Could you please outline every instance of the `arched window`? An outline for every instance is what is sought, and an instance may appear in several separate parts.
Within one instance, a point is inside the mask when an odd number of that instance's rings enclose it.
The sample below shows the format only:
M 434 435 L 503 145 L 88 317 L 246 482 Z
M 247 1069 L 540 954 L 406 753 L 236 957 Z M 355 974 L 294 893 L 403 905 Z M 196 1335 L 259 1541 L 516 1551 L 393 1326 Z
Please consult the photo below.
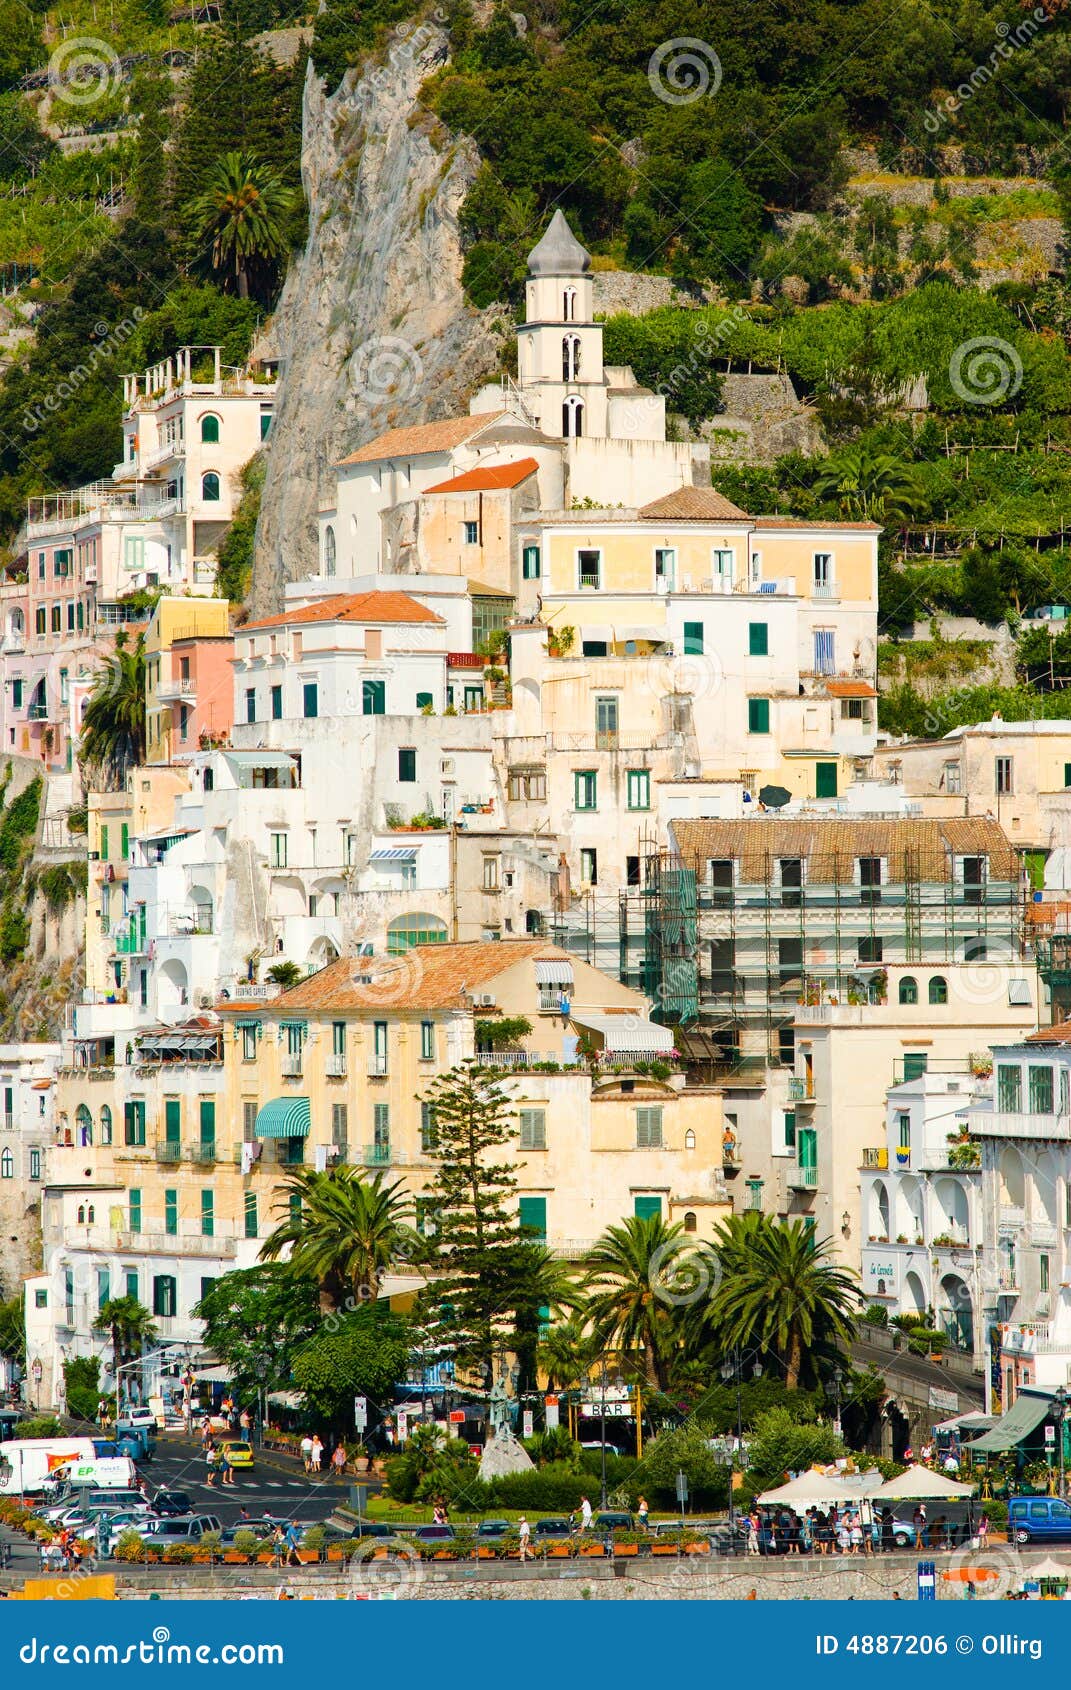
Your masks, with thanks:
M 562 425 L 564 438 L 580 438 L 583 433 L 583 417 L 584 405 L 582 400 L 576 396 L 571 396 L 563 402 L 563 418 Z
M 207 792 L 214 790 L 214 770 L 210 767 L 206 767 L 203 772 L 203 790 Z
M 88 1206 L 87 1216 L 88 1224 L 92 1225 L 95 1221 L 95 1209 L 93 1205 Z
M 112 1113 L 110 1107 L 106 1104 L 101 1107 L 100 1124 L 100 1144 L 105 1145 L 112 1145 Z
M 85 1224 L 85 1209 L 84 1205 L 79 1205 L 77 1212 L 77 1224 Z
M 14 1176 L 14 1159 L 11 1150 L 6 1148 L 0 1156 L 0 1178 L 7 1179 L 12 1179 Z
M 578 379 L 580 374 L 581 344 L 579 336 L 573 334 L 565 336 L 562 343 L 563 369 L 563 381 L 574 381 Z
M 218 502 L 220 498 L 220 481 L 217 472 L 206 472 L 202 478 L 202 501 L 207 502 Z
M 92 1145 L 93 1139 L 93 1124 L 91 1112 L 85 1104 L 81 1104 L 76 1109 L 75 1118 L 77 1134 L 76 1142 L 81 1147 L 88 1147 Z
M 693 1212 L 689 1211 L 684 1214 L 683 1223 L 685 1234 L 689 1233 L 693 1234 L 697 1232 L 697 1215 Z
M 409 913 L 396 918 L 389 924 L 387 932 L 387 954 L 402 954 L 414 946 L 426 944 L 445 943 L 447 939 L 447 925 L 434 915 L 419 913 Z
M 211 414 L 207 414 L 201 418 L 201 442 L 208 444 L 218 444 L 220 439 L 220 420 L 218 416 Z
M 571 286 L 565 289 L 563 293 L 563 321 L 575 321 L 577 293 L 575 288 Z
M 948 1001 L 948 990 L 946 978 L 939 976 L 934 976 L 930 978 L 928 990 L 928 1000 L 931 1005 L 946 1005 Z
M 899 984 L 899 1004 L 904 1005 L 914 1005 L 918 1003 L 918 989 L 916 980 L 911 977 L 902 977 Z
M 327 525 L 324 534 L 324 572 L 326 576 L 333 577 L 336 573 L 336 542 L 333 526 Z
M 694 1150 L 696 1143 L 696 1137 L 693 1129 L 687 1129 L 685 1135 L 685 1150 Z
M 47 612 L 44 606 L 37 608 L 35 618 L 36 633 L 44 636 L 47 632 Z

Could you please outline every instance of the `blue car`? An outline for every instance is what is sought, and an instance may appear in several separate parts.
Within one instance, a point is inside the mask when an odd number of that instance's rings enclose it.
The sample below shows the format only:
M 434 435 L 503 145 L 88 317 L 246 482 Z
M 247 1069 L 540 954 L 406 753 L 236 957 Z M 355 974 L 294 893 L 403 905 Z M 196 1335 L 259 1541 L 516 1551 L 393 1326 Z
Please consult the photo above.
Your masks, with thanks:
M 1060 1499 L 1048 1497 L 1012 1497 L 1008 1505 L 1008 1531 L 1010 1540 L 1023 1546 L 1032 1542 L 1071 1539 L 1071 1504 Z

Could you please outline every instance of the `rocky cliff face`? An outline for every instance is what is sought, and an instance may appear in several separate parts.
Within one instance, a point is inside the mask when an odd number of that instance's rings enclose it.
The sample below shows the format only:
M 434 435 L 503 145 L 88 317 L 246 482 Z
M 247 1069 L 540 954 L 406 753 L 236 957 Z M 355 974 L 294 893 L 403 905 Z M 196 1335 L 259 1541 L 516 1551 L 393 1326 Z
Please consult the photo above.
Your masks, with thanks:
M 421 83 L 447 55 L 447 37 L 434 26 L 401 27 L 382 63 L 347 78 L 331 98 L 309 66 L 304 105 L 303 176 L 309 208 L 309 238 L 303 255 L 291 268 L 265 348 L 281 358 L 281 392 L 272 433 L 257 536 L 252 601 L 256 613 L 280 608 L 284 583 L 316 572 L 316 512 L 333 499 L 332 463 L 390 426 L 435 419 L 467 409 L 468 393 L 496 366 L 502 328 L 500 311 L 475 312 L 463 302 L 457 212 L 479 165 L 473 142 L 453 139 L 418 100 Z

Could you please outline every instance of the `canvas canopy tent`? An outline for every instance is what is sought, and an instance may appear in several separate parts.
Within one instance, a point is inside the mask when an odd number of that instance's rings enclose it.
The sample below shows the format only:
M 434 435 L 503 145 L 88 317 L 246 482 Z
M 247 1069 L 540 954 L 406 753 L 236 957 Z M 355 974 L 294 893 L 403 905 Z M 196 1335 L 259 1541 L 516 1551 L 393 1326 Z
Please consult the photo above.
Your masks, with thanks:
M 1050 1414 L 1053 1403 L 1049 1395 L 1034 1395 L 1026 1390 L 1021 1390 L 1008 1412 L 983 1436 L 972 1441 L 966 1448 L 971 1456 L 1006 1453 L 1015 1448 L 1035 1431 Z
M 860 1474 L 828 1474 L 816 1469 L 811 1469 L 784 1484 L 760 1494 L 757 1501 L 764 1506 L 805 1506 L 834 1503 L 841 1505 L 871 1498 L 882 1484 L 882 1475 L 876 1470 Z
M 1044 1558 L 1040 1563 L 1030 1564 L 1024 1570 L 1026 1579 L 1071 1580 L 1071 1564 L 1061 1562 L 1050 1556 Z
M 967 1499 L 973 1495 L 973 1486 L 957 1482 L 916 1463 L 903 1474 L 884 1483 L 872 1496 L 874 1501 Z

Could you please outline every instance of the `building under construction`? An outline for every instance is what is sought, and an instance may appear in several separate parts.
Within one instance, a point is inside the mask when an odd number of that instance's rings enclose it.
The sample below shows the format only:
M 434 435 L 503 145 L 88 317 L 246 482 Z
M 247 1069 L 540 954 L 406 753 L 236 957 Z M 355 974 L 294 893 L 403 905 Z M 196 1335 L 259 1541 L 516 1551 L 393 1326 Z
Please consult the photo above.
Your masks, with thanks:
M 898 980 L 900 1003 L 912 1003 L 911 991 L 927 994 L 939 1018 L 943 982 L 931 970 L 952 963 L 1033 961 L 1032 945 L 1023 950 L 1028 892 L 1017 851 L 992 819 L 785 819 L 757 816 L 743 820 L 679 820 L 670 824 L 671 849 L 647 856 L 640 893 L 619 900 L 620 960 L 654 1001 L 656 1018 L 678 1029 L 677 1043 L 697 1079 L 711 1080 L 794 1063 L 794 1016 L 799 1004 L 884 1002 L 887 965 L 917 963 L 927 978 Z

